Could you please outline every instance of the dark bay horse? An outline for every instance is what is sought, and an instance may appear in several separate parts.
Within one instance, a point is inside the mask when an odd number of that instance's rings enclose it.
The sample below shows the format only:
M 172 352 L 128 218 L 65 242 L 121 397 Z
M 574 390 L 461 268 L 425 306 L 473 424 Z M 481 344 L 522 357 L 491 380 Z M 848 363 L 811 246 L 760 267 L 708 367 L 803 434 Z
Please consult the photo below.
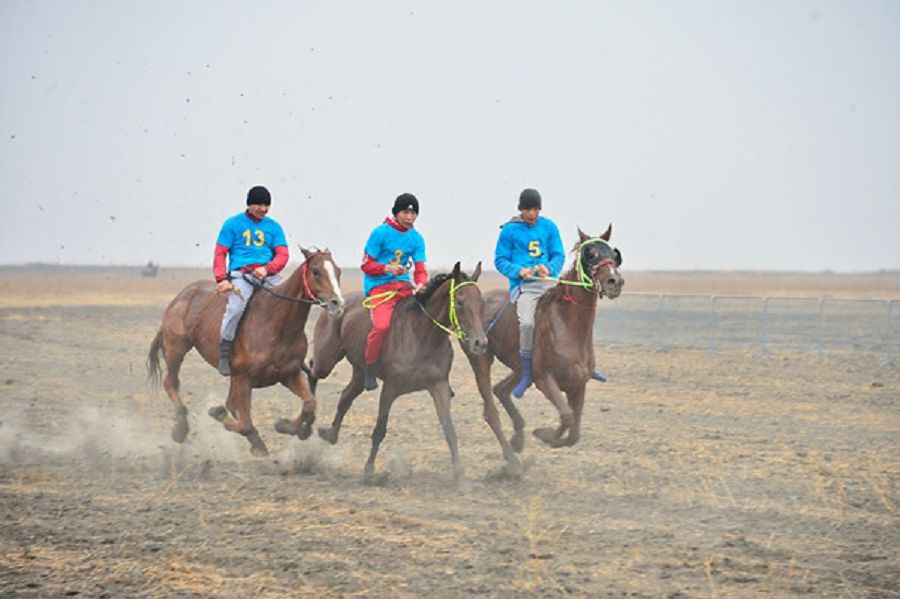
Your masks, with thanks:
M 458 454 L 457 439 L 450 413 L 451 388 L 448 379 L 454 353 L 447 333 L 458 337 L 472 355 L 483 353 L 487 346 L 483 322 L 483 302 L 476 282 L 481 272 L 480 262 L 470 277 L 461 272 L 458 261 L 450 274 L 436 274 L 422 290 L 398 303 L 394 311 L 390 328 L 383 345 L 379 376 L 383 381 L 380 396 L 377 422 L 372 434 L 372 447 L 365 469 L 366 480 L 371 480 L 379 447 L 386 434 L 389 413 L 394 400 L 401 395 L 425 389 L 431 394 L 450 452 L 454 476 L 459 482 L 463 473 Z M 367 309 L 362 306 L 362 293 L 348 295 L 346 312 L 341 316 L 321 313 L 315 326 L 311 381 L 314 390 L 317 380 L 328 376 L 336 364 L 346 356 L 353 369 L 351 380 L 342 392 L 331 427 L 318 429 L 320 436 L 332 444 L 337 442 L 342 421 L 354 400 L 363 390 L 365 362 L 364 357 L 366 338 L 371 328 L 371 320 Z
M 543 295 L 537 305 L 534 350 L 534 383 L 558 410 L 560 417 L 560 426 L 535 429 L 534 435 L 552 447 L 570 446 L 578 442 L 586 385 L 594 368 L 593 336 L 595 309 L 598 299 L 603 296 L 613 299 L 620 295 L 624 281 L 618 269 L 622 262 L 620 252 L 608 244 L 611 234 L 611 225 L 601 237 L 590 237 L 578 230 L 579 240 L 574 249 L 575 259 L 572 267 L 561 276 L 557 285 Z M 519 354 L 519 330 L 515 306 L 509 303 L 509 292 L 504 289 L 485 292 L 485 326 L 488 330 L 488 352 L 477 354 L 463 347 L 475 374 L 478 387 L 485 406 L 485 418 L 506 454 L 512 451 L 522 451 L 524 420 L 511 399 L 510 392 L 522 375 Z M 493 391 L 513 421 L 514 434 L 509 443 L 504 436 L 492 395 L 490 372 L 494 356 L 513 371 L 493 387 Z M 514 465 L 507 457 L 507 467 Z
M 266 455 L 268 451 L 251 420 L 251 390 L 280 383 L 302 399 L 304 407 L 294 420 L 281 419 L 275 427 L 280 433 L 295 434 L 302 439 L 310 435 L 315 417 L 315 399 L 302 368 L 308 345 L 304 329 L 312 304 L 318 304 L 337 317 L 345 306 L 339 283 L 340 271 L 328 251 L 311 251 L 301 248 L 306 261 L 270 293 L 262 287 L 254 292 L 239 325 L 233 347 L 229 393 L 225 405 L 211 408 L 210 415 L 222 422 L 225 428 L 247 437 L 254 455 Z M 216 294 L 214 281 L 198 281 L 189 285 L 174 298 L 165 310 L 161 326 L 151 345 L 147 361 L 149 376 L 155 383 L 162 379 L 164 389 L 174 405 L 176 422 L 172 431 L 173 440 L 182 443 L 188 432 L 187 410 L 179 395 L 179 371 L 186 354 L 194 347 L 210 366 L 217 367 L 220 326 L 227 298 L 224 294 Z M 165 360 L 166 373 L 163 379 L 160 364 L 160 353 Z

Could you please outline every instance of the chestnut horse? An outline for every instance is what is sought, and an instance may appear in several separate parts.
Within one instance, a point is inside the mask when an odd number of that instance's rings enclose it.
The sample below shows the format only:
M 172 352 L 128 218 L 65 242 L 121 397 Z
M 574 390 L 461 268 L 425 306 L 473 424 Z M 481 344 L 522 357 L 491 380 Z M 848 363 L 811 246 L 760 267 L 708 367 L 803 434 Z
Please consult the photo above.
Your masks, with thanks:
M 454 476 L 458 482 L 464 474 L 458 454 L 457 439 L 450 413 L 451 388 L 448 379 L 454 353 L 447 333 L 457 336 L 473 356 L 483 353 L 487 346 L 483 322 L 483 303 L 476 283 L 481 271 L 481 262 L 470 277 L 461 272 L 458 261 L 450 274 L 436 274 L 419 293 L 399 301 L 393 314 L 390 328 L 383 345 L 379 376 L 382 380 L 377 421 L 373 431 L 371 451 L 365 466 L 366 481 L 372 479 L 377 451 L 386 434 L 389 412 L 394 401 L 398 396 L 426 388 L 433 400 L 450 452 Z M 362 306 L 362 294 L 354 294 L 347 297 L 348 307 L 342 317 L 321 313 L 315 325 L 313 359 L 311 365 L 311 385 L 314 390 L 318 379 L 327 377 L 339 361 L 346 356 L 353 369 L 350 383 L 342 390 L 331 428 L 319 428 L 319 436 L 333 444 L 337 443 L 343 418 L 356 398 L 363 390 L 365 362 L 364 357 L 367 336 L 371 328 L 371 320 L 367 309 Z
M 308 344 L 304 329 L 312 304 L 318 304 L 334 315 L 339 315 L 345 306 L 340 287 L 340 271 L 328 251 L 310 251 L 300 248 L 306 260 L 291 276 L 273 289 L 259 288 L 254 292 L 239 325 L 233 347 L 229 393 L 225 405 L 212 408 L 209 413 L 229 430 L 245 436 L 250 443 L 253 455 L 267 455 L 268 451 L 251 420 L 251 390 L 280 383 L 302 399 L 304 407 L 294 420 L 281 419 L 275 427 L 280 433 L 295 434 L 303 440 L 310 435 L 315 417 L 315 399 L 302 368 Z M 175 408 L 175 421 L 171 436 L 177 443 L 182 443 L 188 432 L 187 410 L 179 395 L 179 371 L 186 354 L 194 347 L 211 366 L 217 367 L 221 321 L 227 297 L 216 293 L 213 281 L 197 281 L 184 288 L 166 308 L 160 328 L 151 345 L 147 361 L 149 378 L 157 383 L 162 379 L 164 388 Z M 163 380 L 159 358 L 160 352 L 165 360 L 166 372 Z
M 535 429 L 534 435 L 552 447 L 571 446 L 578 441 L 586 385 L 594 368 L 593 333 L 596 301 L 604 295 L 613 300 L 620 295 L 624 280 L 618 269 L 621 263 L 621 253 L 608 244 L 611 234 L 611 225 L 601 237 L 589 237 L 579 229 L 579 241 L 574 248 L 575 260 L 572 267 L 561 276 L 557 285 L 541 296 L 536 311 L 534 354 L 534 384 L 559 411 L 560 426 Z M 511 399 L 510 392 L 522 375 L 519 354 L 519 330 L 515 307 L 510 303 L 508 290 L 494 290 L 484 294 L 485 306 L 485 325 L 488 330 L 488 352 L 477 354 L 463 347 L 475 374 L 478 387 L 484 403 L 485 418 L 498 440 L 505 455 L 522 451 L 524 420 Z M 493 387 L 493 391 L 513 421 L 514 435 L 508 442 L 504 436 L 492 395 L 490 371 L 494 356 L 511 369 L 511 373 Z M 507 457 L 507 468 L 517 475 L 516 463 Z

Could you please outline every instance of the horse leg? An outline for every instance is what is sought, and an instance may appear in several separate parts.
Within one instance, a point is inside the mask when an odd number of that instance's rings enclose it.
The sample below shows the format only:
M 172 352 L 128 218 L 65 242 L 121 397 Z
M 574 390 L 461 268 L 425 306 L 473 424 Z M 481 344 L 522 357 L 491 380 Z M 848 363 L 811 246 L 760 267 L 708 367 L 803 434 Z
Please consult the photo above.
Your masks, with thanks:
M 490 370 L 491 364 L 490 357 L 486 355 L 477 356 L 467 355 L 475 376 L 478 389 L 483 401 L 483 417 L 495 436 L 501 447 L 506 463 L 506 470 L 508 475 L 515 477 L 521 476 L 523 468 L 512 446 L 504 435 L 495 402 L 492 393 L 490 377 Z M 519 449 L 521 452 L 521 442 Z
M 449 382 L 445 379 L 431 386 L 428 390 L 431 396 L 448 445 L 449 447 L 454 478 L 458 485 L 461 483 L 463 476 L 463 468 L 459 459 L 458 446 L 458 440 L 452 420 L 450 409 L 451 393 Z
M 498 383 L 493 388 L 493 392 L 500 402 L 511 419 L 514 427 L 514 433 L 510 440 L 510 444 L 514 451 L 518 453 L 523 450 L 524 442 L 524 433 L 525 421 L 512 400 L 510 393 L 515 384 L 519 381 L 521 374 L 514 371 Z
M 566 392 L 568 403 L 573 412 L 573 420 L 566 442 L 568 446 L 576 445 L 580 437 L 580 426 L 584 403 L 586 387 L 586 383 L 578 386 L 576 389 Z
M 221 422 L 227 430 L 243 435 L 251 445 L 251 453 L 256 456 L 264 456 L 268 455 L 267 447 L 259 435 L 252 422 L 251 411 L 252 389 L 248 380 L 242 376 L 231 376 L 227 410 L 219 406 L 210 409 L 210 415 Z
M 299 439 L 304 440 L 310 436 L 315 419 L 316 401 L 305 372 L 301 370 L 294 380 L 283 383 L 285 387 L 301 398 L 303 405 L 301 411 L 296 418 L 292 420 L 284 418 L 278 420 L 275 425 L 275 430 L 280 433 L 292 435 L 296 435 Z
M 534 436 L 554 448 L 562 447 L 567 444 L 561 435 L 572 426 L 574 418 L 573 413 L 560 387 L 552 376 L 543 376 L 538 383 L 538 387 L 557 409 L 560 416 L 560 423 L 559 428 L 545 427 L 538 428 L 533 431 Z
M 386 435 L 389 413 L 393 402 L 396 397 L 391 385 L 385 383 L 382 388 L 379 401 L 379 409 L 376 424 L 372 434 L 372 444 L 369 456 L 364 469 L 365 480 L 372 483 L 374 476 L 374 464 L 381 443 Z
M 318 430 L 319 436 L 333 445 L 337 443 L 342 422 L 345 415 L 350 408 L 354 400 L 362 393 L 364 386 L 364 376 L 363 369 L 354 366 L 351 379 L 347 386 L 342 390 L 339 401 L 332 424 L 330 428 L 320 427 Z
M 179 372 L 185 356 L 191 347 L 185 348 L 168 343 L 165 349 L 166 374 L 163 380 L 163 386 L 174 407 L 175 413 L 175 421 L 171 433 L 171 438 L 177 443 L 183 443 L 189 431 L 187 416 L 187 409 L 180 396 L 180 387 Z

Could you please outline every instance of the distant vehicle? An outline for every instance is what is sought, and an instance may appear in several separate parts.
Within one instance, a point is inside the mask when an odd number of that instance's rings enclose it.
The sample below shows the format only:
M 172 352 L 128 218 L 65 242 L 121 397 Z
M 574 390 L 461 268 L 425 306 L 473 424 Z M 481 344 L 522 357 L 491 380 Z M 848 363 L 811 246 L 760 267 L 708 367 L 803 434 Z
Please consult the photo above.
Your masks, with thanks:
M 147 264 L 141 271 L 141 276 L 146 277 L 153 277 L 157 276 L 159 265 L 154 263 L 151 259 Z

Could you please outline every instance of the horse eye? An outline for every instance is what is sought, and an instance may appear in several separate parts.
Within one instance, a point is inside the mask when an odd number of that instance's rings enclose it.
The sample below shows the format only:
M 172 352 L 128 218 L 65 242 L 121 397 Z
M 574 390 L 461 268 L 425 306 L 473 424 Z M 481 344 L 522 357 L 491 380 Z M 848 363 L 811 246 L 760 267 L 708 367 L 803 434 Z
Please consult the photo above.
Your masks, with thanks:
M 312 273 L 315 277 L 319 277 L 320 275 L 320 271 L 317 269 L 312 269 Z

